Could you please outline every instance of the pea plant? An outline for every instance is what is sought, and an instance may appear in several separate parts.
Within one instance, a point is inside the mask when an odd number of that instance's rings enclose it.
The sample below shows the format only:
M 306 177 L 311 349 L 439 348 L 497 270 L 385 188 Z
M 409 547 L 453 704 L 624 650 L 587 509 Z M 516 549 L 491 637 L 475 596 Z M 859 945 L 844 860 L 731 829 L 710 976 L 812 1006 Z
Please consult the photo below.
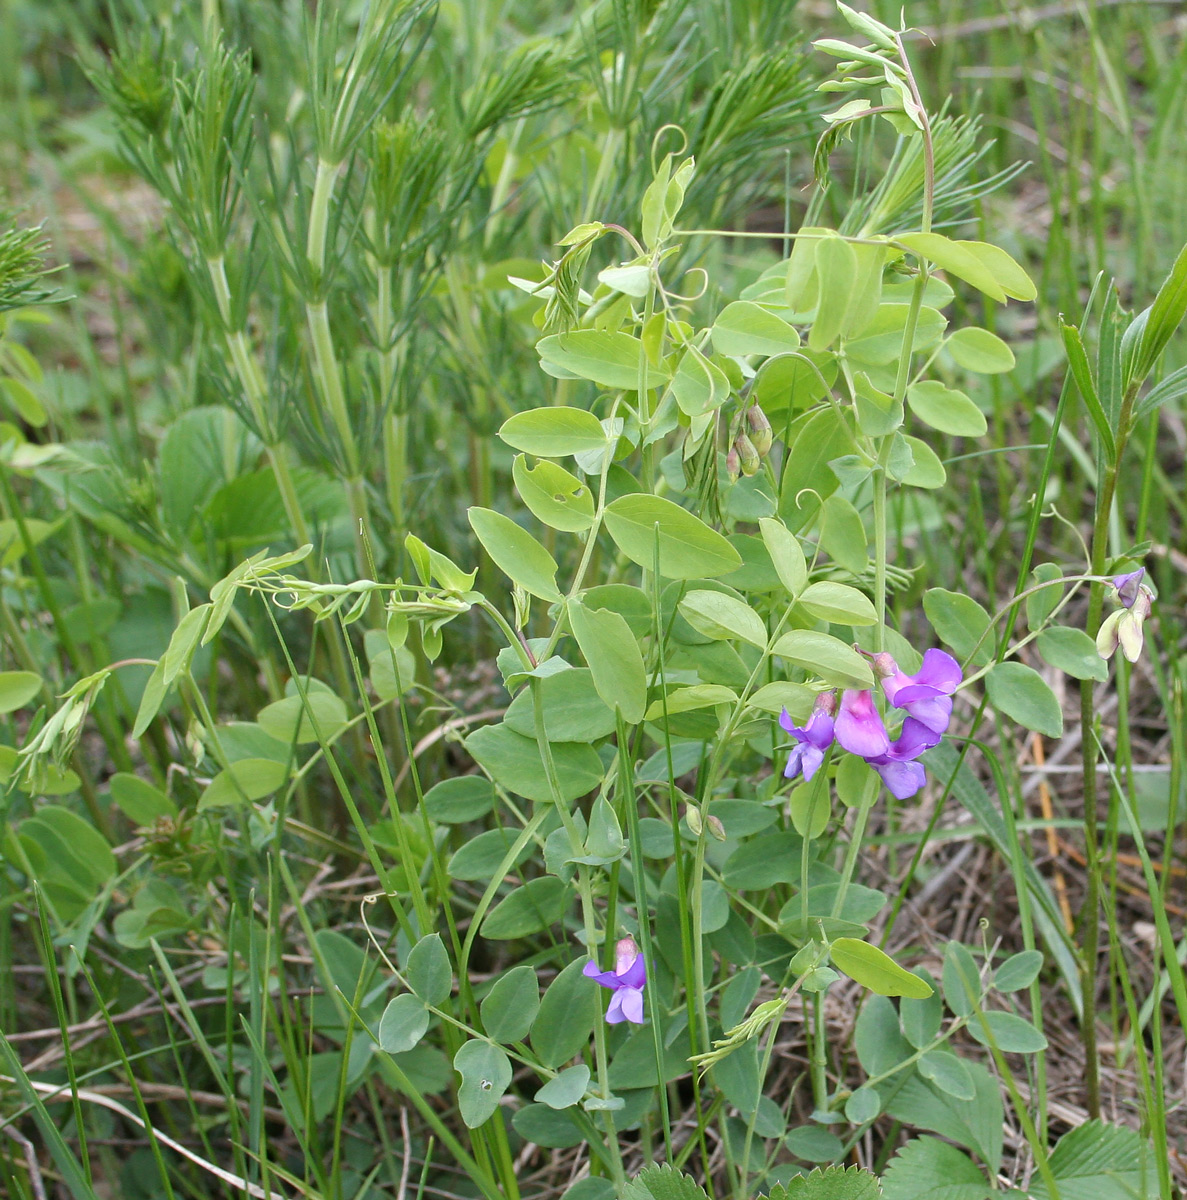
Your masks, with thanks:
M 1032 497 L 1023 559 L 987 607 L 966 593 L 917 585 L 916 551 L 946 534 L 935 494 L 962 486 L 962 464 L 989 429 L 977 382 L 1016 368 L 1006 331 L 1037 290 L 1017 260 L 994 242 L 955 236 L 962 198 L 943 189 L 969 127 L 927 111 L 900 31 L 839 5 L 857 40 L 816 43 L 838 66 L 822 89 L 847 98 L 823 119 L 818 175 L 858 127 L 887 124 L 901 140 L 887 176 L 833 227 L 821 192 L 783 255 L 734 293 L 690 252 L 739 235 L 680 225 L 698 165 L 668 128 L 652 144 L 652 179 L 632 224 L 581 217 L 539 279 L 511 281 L 538 305 L 536 353 L 558 401 L 509 415 L 489 453 L 507 458 L 515 494 L 468 508 L 473 550 L 464 564 L 410 532 L 402 539 L 406 578 L 335 581 L 308 565 L 312 547 L 246 559 L 183 616 L 145 688 L 132 734 L 145 737 L 176 691 L 204 785 L 192 813 L 127 772 L 111 788 L 117 806 L 156 835 L 147 856 L 175 861 L 194 821 L 222 820 L 242 848 L 269 864 L 269 912 L 296 912 L 322 992 L 303 1014 L 328 1048 L 309 1055 L 295 1005 L 261 1016 L 285 975 L 278 935 L 244 910 L 212 989 L 249 988 L 252 1008 L 238 1062 L 206 1046 L 210 1067 L 274 1098 L 307 1153 L 305 1183 L 331 1196 L 342 1151 L 315 1130 L 352 1095 L 385 1083 L 484 1197 L 519 1196 L 519 1147 L 579 1148 L 571 1200 L 961 1196 L 1107 1197 L 1150 1194 L 1155 1167 L 1139 1132 L 1100 1121 L 1096 1039 L 1098 882 L 1094 700 L 1117 649 L 1134 662 L 1156 598 L 1135 547 L 1110 530 L 1119 462 L 1136 418 L 1187 388 L 1175 375 L 1143 389 L 1187 306 L 1187 258 L 1181 256 L 1150 309 L 1131 320 L 1102 286 L 1081 323 L 1061 326 L 1071 368 L 1056 419 L 1078 394 L 1091 418 L 1099 477 L 1097 526 L 1078 566 L 1033 561 L 1046 495 Z M 1024 852 L 984 721 L 1058 740 L 1065 727 L 1054 671 L 1081 687 L 1090 891 L 1072 932 L 1051 887 Z M 1004 928 L 982 927 L 976 942 L 917 943 L 901 921 L 924 851 L 950 798 L 1006 863 L 1016 890 L 1022 949 L 1002 952 Z M 310 925 L 281 842 L 313 824 L 313 774 L 324 771 L 378 881 L 349 936 Z M 202 649 L 261 596 L 288 671 L 286 690 L 248 721 L 221 722 L 194 673 Z M 503 698 L 496 712 L 449 721 L 451 765 L 431 787 L 408 713 L 430 665 L 453 636 L 488 648 Z M 1094 1118 L 1056 1139 L 1048 1134 L 1041 979 L 1072 996 L 1087 1055 Z M 341 466 L 365 557 L 369 526 L 347 410 L 337 391 L 320 275 L 293 256 L 324 417 L 343 445 Z M 115 922 L 121 941 L 153 952 L 195 1038 L 201 1031 L 160 941 L 192 924 L 179 893 L 149 874 Z M 66 765 L 107 669 L 83 680 L 25 745 L 14 768 L 25 781 Z M 339 637 L 353 696 L 302 669 L 289 646 L 301 613 L 303 638 Z M 43 807 L 11 839 L 29 871 L 54 880 L 50 848 L 68 820 Z M 258 1128 L 242 1130 L 241 1172 L 261 1194 L 295 1177 Z M 925 830 L 898 884 L 869 870 L 871 848 L 912 818 Z M 373 758 L 385 814 L 374 822 L 340 763 L 358 741 Z M 65 924 L 98 918 L 65 879 L 45 893 Z M 1025 1147 L 1026 1176 L 1004 1173 L 1006 1118 Z M 254 369 L 235 352 L 240 324 L 226 313 L 228 355 L 249 381 Z M 109 898 L 117 882 L 109 854 L 93 884 Z M 271 471 L 286 471 L 279 441 L 261 437 Z M 1099 319 L 1101 350 L 1090 362 L 1082 329 Z M 327 130 L 324 164 L 344 154 Z M 1172 996 L 1187 1017 L 1181 978 Z

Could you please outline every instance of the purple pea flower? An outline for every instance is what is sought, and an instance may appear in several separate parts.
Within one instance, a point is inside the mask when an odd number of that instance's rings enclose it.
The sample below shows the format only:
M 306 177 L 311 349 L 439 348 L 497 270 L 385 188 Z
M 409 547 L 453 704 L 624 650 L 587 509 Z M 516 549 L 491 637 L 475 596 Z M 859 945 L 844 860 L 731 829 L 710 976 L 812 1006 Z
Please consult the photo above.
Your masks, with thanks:
M 796 743 L 792 746 L 784 773 L 785 778 L 794 778 L 802 772 L 804 779 L 810 781 L 823 761 L 824 754 L 834 741 L 836 699 L 834 691 L 818 694 L 811 714 L 804 728 L 795 726 L 787 710 L 783 707 L 779 720 L 781 727 L 796 739 Z
M 890 744 L 885 754 L 866 760 L 877 771 L 892 794 L 900 800 L 912 797 L 922 788 L 926 778 L 923 766 L 915 760 L 923 753 L 940 743 L 941 734 L 916 718 L 907 716 L 898 738 Z
M 591 960 L 583 969 L 583 974 L 613 991 L 605 1017 L 608 1024 L 618 1024 L 625 1020 L 637 1024 L 644 1024 L 643 990 L 646 979 L 645 961 L 632 937 L 626 937 L 617 942 L 615 950 L 615 970 L 606 972 L 599 971 L 597 963 Z
M 1153 592 L 1143 584 L 1138 587 L 1131 605 L 1115 610 L 1106 617 L 1099 630 L 1096 641 L 1098 651 L 1103 658 L 1108 659 L 1120 647 L 1129 662 L 1136 662 L 1143 648 L 1144 636 L 1143 623 L 1152 610 Z
M 890 741 L 870 690 L 845 690 L 840 705 L 840 710 L 835 721 L 835 736 L 837 741 L 845 750 L 867 759 L 876 758 L 889 753 Z
M 1117 576 L 1111 581 L 1119 602 L 1126 609 L 1131 609 L 1138 597 L 1145 572 L 1145 567 L 1140 567 L 1135 571 Z
M 887 652 L 873 656 L 875 672 L 880 676 L 884 693 L 893 706 L 906 710 L 909 715 L 937 734 L 941 734 L 948 728 L 952 707 L 952 694 L 963 678 L 960 666 L 952 656 L 936 648 L 925 651 L 921 668 L 915 675 L 907 675 Z

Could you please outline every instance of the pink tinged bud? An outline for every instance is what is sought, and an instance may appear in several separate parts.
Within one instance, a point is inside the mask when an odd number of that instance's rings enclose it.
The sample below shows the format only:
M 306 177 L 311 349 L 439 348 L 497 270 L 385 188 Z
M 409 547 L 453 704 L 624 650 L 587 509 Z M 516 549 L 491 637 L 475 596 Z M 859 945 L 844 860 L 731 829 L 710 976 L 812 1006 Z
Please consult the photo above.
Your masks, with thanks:
M 741 472 L 741 465 L 740 456 L 736 446 L 732 446 L 726 456 L 726 468 L 727 474 L 731 482 L 737 482 Z
M 1139 584 L 1131 606 L 1113 611 L 1102 623 L 1096 639 L 1097 648 L 1102 657 L 1108 659 L 1120 647 L 1126 658 L 1132 663 L 1139 659 L 1144 643 L 1144 622 L 1152 607 L 1153 593 L 1143 584 Z
M 890 742 L 880 715 L 874 703 L 872 690 L 845 690 L 835 724 L 835 737 L 843 748 L 864 758 L 877 758 L 888 753 Z
M 746 412 L 747 421 L 749 425 L 751 440 L 760 456 L 765 457 L 770 451 L 773 441 L 773 437 L 770 422 L 761 408 L 756 404 L 748 408 Z
M 742 432 L 736 439 L 734 445 L 738 452 L 742 473 L 747 476 L 754 476 L 761 468 L 761 458 L 754 444 L 746 434 Z
M 620 976 L 624 975 L 634 963 L 639 954 L 637 945 L 632 937 L 628 936 L 618 941 L 615 948 L 615 973 Z

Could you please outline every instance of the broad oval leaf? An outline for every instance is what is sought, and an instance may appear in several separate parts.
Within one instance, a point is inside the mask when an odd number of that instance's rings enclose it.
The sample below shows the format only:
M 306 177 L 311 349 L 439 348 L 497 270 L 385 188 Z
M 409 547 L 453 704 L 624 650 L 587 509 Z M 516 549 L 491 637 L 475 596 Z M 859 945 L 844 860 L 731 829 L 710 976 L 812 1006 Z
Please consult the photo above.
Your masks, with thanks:
M 522 1041 L 530 1031 L 540 1007 L 539 986 L 535 972 L 530 966 L 523 965 L 512 968 L 501 977 L 482 1002 L 480 1011 L 484 1029 L 488 1036 L 499 1042 L 508 1043 Z
M 583 655 L 589 665 L 597 693 L 612 712 L 617 706 L 626 722 L 633 724 L 641 721 L 646 706 L 647 678 L 639 644 L 624 617 L 608 609 L 590 609 L 577 600 L 568 602 L 569 623 Z
M 889 996 L 901 996 L 923 999 L 933 994 L 933 989 L 926 981 L 908 971 L 879 949 L 871 944 L 854 938 L 838 938 L 830 944 L 830 959 L 839 970 L 878 995 Z
M 806 586 L 808 575 L 806 559 L 800 541 L 776 518 L 762 518 L 758 522 L 762 539 L 781 582 L 793 599 Z
M 873 604 L 861 591 L 845 585 L 822 580 L 811 585 L 799 595 L 798 602 L 813 615 L 821 619 L 840 624 L 862 626 L 876 624 L 877 618 Z
M 255 758 L 246 758 L 233 763 L 226 769 L 218 773 L 204 791 L 198 802 L 198 812 L 214 807 L 235 806 L 261 799 L 279 789 L 288 779 L 288 769 L 286 765 L 269 759 Z
M 545 459 L 538 462 L 535 468 L 529 468 L 524 455 L 518 455 L 513 464 L 513 477 L 516 488 L 526 507 L 543 523 L 553 528 L 568 532 L 583 532 L 594 523 L 594 498 L 590 487 L 574 475 L 558 465 Z
M 913 413 L 929 426 L 941 432 L 956 436 L 980 437 L 986 433 L 988 427 L 985 416 L 969 397 L 962 392 L 948 388 L 936 381 L 925 381 L 909 386 L 907 393 L 907 401 Z
M 559 922 L 572 902 L 573 894 L 565 881 L 553 876 L 545 876 L 531 880 L 505 897 L 487 916 L 480 927 L 482 936 L 491 940 L 512 940 L 540 932 Z
M 800 338 L 796 330 L 779 316 L 754 302 L 742 300 L 728 304 L 716 318 L 711 333 L 714 349 L 719 353 L 731 356 L 762 355 L 768 357 L 796 350 L 800 345 Z
M 716 641 L 739 638 L 761 649 L 765 648 L 767 641 L 767 630 L 762 618 L 745 602 L 727 594 L 705 590 L 690 591 L 680 602 L 679 609 L 681 614 L 696 631 Z
M 499 429 L 498 436 L 515 449 L 541 457 L 554 458 L 602 450 L 607 442 L 606 434 L 598 418 L 586 410 L 565 406 L 553 406 L 524 411 L 511 416 Z
M 604 518 L 606 527 L 621 551 L 632 561 L 648 570 L 654 568 L 658 548 L 659 574 L 669 579 L 713 578 L 736 569 L 742 564 L 741 556 L 725 537 L 708 526 L 693 514 L 668 500 L 648 494 L 632 494 L 621 497 L 606 507 Z
M 8 714 L 27 705 L 38 693 L 42 687 L 42 679 L 37 673 L 26 671 L 0 671 L 0 714 Z
M 482 1125 L 493 1115 L 512 1078 L 512 1068 L 506 1053 L 500 1048 L 484 1041 L 470 1040 L 459 1049 L 454 1059 L 454 1067 L 463 1078 L 458 1091 L 459 1112 L 465 1125 L 472 1129 Z
M 543 1065 L 553 1069 L 587 1046 L 595 1021 L 601 1018 L 600 988 L 582 973 L 586 960 L 579 958 L 568 964 L 556 977 L 546 991 L 531 1029 L 531 1044 Z
M 1010 371 L 1015 365 L 1015 357 L 1009 345 L 997 335 L 988 330 L 978 327 L 967 327 L 955 331 L 945 343 L 945 348 L 959 365 L 971 371 L 982 374 L 992 374 Z
M 731 391 L 730 382 L 724 371 L 694 346 L 690 345 L 683 355 L 672 379 L 671 388 L 681 411 L 691 417 L 699 417 L 718 408 L 729 398 Z
M 427 1030 L 431 1015 L 421 1000 L 415 995 L 406 993 L 392 999 L 386 1007 L 380 1020 L 378 1031 L 378 1040 L 381 1048 L 389 1054 L 406 1053 L 417 1046 Z
M 447 952 L 439 934 L 434 933 L 420 939 L 410 952 L 405 968 L 404 974 L 410 988 L 426 1005 L 437 1007 L 449 997 L 452 989 L 452 969 Z
M 813 630 L 793 630 L 781 636 L 774 648 L 775 654 L 815 674 L 832 686 L 854 689 L 870 689 L 874 684 L 871 668 L 863 657 L 838 638 Z
M 470 524 L 482 545 L 496 565 L 511 579 L 533 595 L 548 601 L 560 600 L 561 596 L 556 584 L 557 563 L 550 553 L 529 533 L 511 519 L 493 510 L 473 506 L 466 511 Z
M 989 1045 L 991 1036 L 999 1051 L 1011 1053 L 1037 1053 L 1047 1048 L 1047 1039 L 1033 1024 L 1017 1014 L 996 1011 L 982 1013 L 984 1026 L 979 1018 L 970 1021 L 968 1028 L 971 1035 L 983 1045 Z
M 589 380 L 607 388 L 634 391 L 639 387 L 641 366 L 645 363 L 644 386 L 650 388 L 662 385 L 670 377 L 665 369 L 646 360 L 642 342 L 629 334 L 588 329 L 581 329 L 546 337 L 536 345 L 545 369 L 552 366 L 567 374 Z
M 1027 728 L 1054 739 L 1063 735 L 1063 718 L 1058 699 L 1047 684 L 1037 672 L 1021 663 L 1007 662 L 995 665 L 986 678 L 986 687 L 990 702 L 1000 711 Z

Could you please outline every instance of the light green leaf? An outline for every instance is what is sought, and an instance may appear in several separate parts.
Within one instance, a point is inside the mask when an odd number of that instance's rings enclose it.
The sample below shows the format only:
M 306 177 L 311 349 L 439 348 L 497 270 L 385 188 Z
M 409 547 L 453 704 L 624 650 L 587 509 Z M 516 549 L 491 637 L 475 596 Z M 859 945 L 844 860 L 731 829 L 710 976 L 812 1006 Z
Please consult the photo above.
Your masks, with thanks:
M 798 598 L 798 602 L 815 617 L 839 624 L 862 626 L 876 624 L 877 617 L 873 604 L 862 592 L 846 585 L 825 581 L 820 581 L 809 586 Z
M 470 1040 L 459 1049 L 454 1059 L 454 1068 L 463 1076 L 458 1092 L 459 1112 L 467 1128 L 474 1129 L 485 1123 L 495 1112 L 512 1078 L 512 1067 L 506 1054 L 501 1048 L 482 1041 Z
M 934 489 L 943 486 L 947 478 L 946 470 L 939 457 L 931 447 L 921 440 L 906 434 L 904 441 L 908 447 L 913 458 L 913 464 L 902 477 L 901 481 L 907 485 L 928 489 Z
M 1097 650 L 1095 641 L 1082 630 L 1065 626 L 1052 626 L 1041 631 L 1036 640 L 1037 649 L 1046 663 L 1078 679 L 1094 679 L 1102 682 L 1108 678 L 1108 666 Z
M 964 1101 L 973 1101 L 976 1096 L 976 1089 L 973 1077 L 965 1063 L 953 1053 L 940 1049 L 932 1049 L 925 1054 L 918 1060 L 918 1069 L 920 1074 L 944 1093 Z
M 796 330 L 779 316 L 756 303 L 749 301 L 738 301 L 727 305 L 715 320 L 712 330 L 713 346 L 718 353 L 733 356 L 761 355 L 769 357 L 798 349 L 801 341 Z
M 979 667 L 990 662 L 992 647 L 987 633 L 990 625 L 990 616 L 980 604 L 964 594 L 934 587 L 924 594 L 923 602 L 925 613 L 940 639 L 954 651 L 957 657 L 967 659 L 976 652 L 971 661 Z
M 536 739 L 517 734 L 503 722 L 478 729 L 464 740 L 465 748 L 501 786 L 514 793 L 538 802 L 551 802 L 553 798 Z M 568 803 L 598 786 L 604 774 L 603 765 L 595 750 L 590 745 L 568 742 L 549 742 L 557 774 L 562 802 Z
M 646 569 L 653 569 L 658 545 L 659 574 L 669 579 L 710 578 L 728 573 L 741 565 L 741 556 L 727 540 L 691 513 L 670 501 L 656 496 L 637 493 L 623 496 L 606 507 L 604 518 L 606 527 L 621 551 L 632 561 Z
M 844 1110 L 846 1118 L 851 1124 L 860 1125 L 875 1120 L 881 1111 L 881 1098 L 875 1087 L 863 1086 L 852 1092 L 845 1104 Z
M 987 422 L 985 416 L 969 397 L 962 392 L 948 388 L 936 381 L 925 381 L 910 386 L 907 391 L 907 401 L 913 413 L 922 421 L 941 432 L 956 436 L 980 437 L 987 432 Z
M 885 1200 L 986 1200 L 995 1194 L 979 1168 L 962 1151 L 934 1137 L 922 1137 L 911 1140 L 899 1149 L 888 1165 L 882 1181 Z
M 731 689 L 723 685 L 699 684 L 686 687 L 679 687 L 669 692 L 665 698 L 654 700 L 647 710 L 645 719 L 649 721 L 659 720 L 666 714 L 670 716 L 723 704 L 736 704 L 738 695 Z
M 932 987 L 924 980 L 908 971 L 879 949 L 871 944 L 854 938 L 838 938 L 830 944 L 830 957 L 834 966 L 860 984 L 879 995 L 925 998 L 933 993 Z
M 812 630 L 793 630 L 781 637 L 774 647 L 775 654 L 815 674 L 832 686 L 854 689 L 872 689 L 874 681 L 869 665 L 864 658 L 838 638 Z
M 42 690 L 42 678 L 36 674 L 28 671 L 0 671 L 0 714 L 8 714 L 27 705 Z
M 588 485 L 568 471 L 547 459 L 539 461 L 535 468 L 529 468 L 524 455 L 518 455 L 513 464 L 513 477 L 516 488 L 526 507 L 543 523 L 555 529 L 570 532 L 583 532 L 594 523 L 594 497 Z
M 319 734 L 323 740 L 330 740 L 348 721 L 346 706 L 338 696 L 328 691 L 308 690 L 304 701 L 300 695 L 288 696 L 267 706 L 258 713 L 257 723 L 268 735 L 287 745 L 294 743 L 301 745 L 316 742 Z
M 993 985 L 996 990 L 1007 993 L 1021 990 L 1028 987 L 1037 977 L 1044 963 L 1044 956 L 1040 950 L 1023 950 L 1007 958 L 993 973 Z
M 647 263 L 635 263 L 637 264 L 609 267 L 598 273 L 598 280 L 612 289 L 635 298 L 643 299 L 650 288 L 651 268 Z
M 606 434 L 598 418 L 584 409 L 562 406 L 555 406 L 529 410 L 512 415 L 499 429 L 498 436 L 515 449 L 546 458 L 555 458 L 589 452 L 599 452 L 606 446 Z
M 536 345 L 544 366 L 554 366 L 569 374 L 592 381 L 607 388 L 635 391 L 639 387 L 641 365 L 646 361 L 642 342 L 629 334 L 588 329 L 579 329 L 566 333 L 545 337 Z M 664 367 L 646 362 L 644 387 L 652 388 L 668 382 L 669 374 Z
M 550 742 L 581 742 L 592 743 L 612 732 L 616 724 L 614 712 L 598 693 L 593 675 L 588 669 L 568 668 L 540 678 L 536 686 L 540 689 L 545 733 Z M 504 718 L 506 725 L 517 733 L 534 740 L 536 736 L 535 704 L 531 687 L 522 689 L 508 708 Z
M 534 1098 L 537 1102 L 545 1104 L 554 1109 L 559 1110 L 571 1107 L 577 1104 L 584 1095 L 589 1083 L 591 1073 L 589 1067 L 584 1064 L 578 1064 L 562 1071 L 537 1091 Z
M 761 518 L 758 522 L 762 539 L 781 582 L 793 599 L 806 587 L 808 575 L 806 559 L 799 541 L 777 518 Z
M 682 356 L 671 383 L 671 388 L 681 411 L 691 417 L 699 417 L 720 407 L 731 395 L 730 382 L 724 371 L 694 346 L 690 345 Z
M 544 876 L 531 880 L 508 895 L 486 916 L 481 927 L 482 936 L 490 940 L 513 940 L 544 931 L 562 920 L 573 899 L 573 894 L 565 881 L 553 876 Z
M 255 758 L 246 758 L 233 763 L 227 768 L 219 772 L 204 791 L 198 802 L 198 812 L 216 807 L 235 806 L 261 799 L 279 789 L 288 779 L 288 769 L 286 765 L 269 759 Z
M 589 609 L 576 599 L 568 602 L 568 614 L 571 628 L 592 673 L 594 685 L 603 701 L 612 711 L 617 707 L 628 724 L 635 724 L 641 720 L 646 706 L 647 679 L 639 644 L 624 617 L 609 609 Z
M 986 687 L 990 702 L 1000 711 L 1027 728 L 1054 739 L 1063 735 L 1063 719 L 1059 701 L 1044 680 L 1032 669 L 1018 662 L 1005 662 L 994 666 L 986 678 Z
M 974 251 L 972 243 L 955 241 L 937 233 L 909 233 L 896 235 L 895 240 L 915 253 L 974 286 L 997 301 L 1004 303 L 1007 298 L 1007 293 L 995 277 L 995 271 Z
M 838 493 L 826 497 L 822 506 L 820 536 L 821 545 L 836 563 L 855 575 L 861 574 L 866 568 L 868 561 L 868 542 L 865 527 L 860 515 L 852 503 Z
M 410 988 L 427 1006 L 438 1007 L 450 996 L 452 988 L 452 968 L 440 934 L 434 933 L 420 939 L 409 954 L 404 974 Z
M 767 643 L 767 630 L 762 618 L 745 602 L 727 594 L 704 590 L 695 590 L 688 593 L 679 604 L 679 612 L 697 632 L 716 641 L 738 638 L 764 650 Z
M 778 715 L 784 707 L 796 723 L 801 724 L 808 719 L 817 693 L 804 685 L 783 681 L 776 681 L 757 689 L 747 700 L 748 707 Z
M 539 1007 L 539 1012 L 531 1028 L 531 1044 L 543 1065 L 552 1069 L 566 1062 L 588 1045 L 595 1021 L 601 1018 L 600 988 L 581 973 L 587 960 L 579 957 L 570 962 L 556 977 L 548 988 Z
M 174 817 L 178 813 L 177 805 L 170 797 L 150 783 L 130 773 L 117 773 L 111 777 L 110 786 L 112 800 L 123 813 L 138 826 L 150 826 L 160 817 Z
M 205 628 L 213 606 L 207 602 L 191 610 L 183 616 L 174 632 L 164 655 L 161 659 L 163 682 L 166 687 L 172 684 L 177 676 L 188 669 L 194 651 Z
M 816 249 L 816 264 L 819 292 L 816 315 L 809 334 L 808 343 L 810 350 L 819 351 L 828 348 L 841 333 L 857 281 L 859 262 L 854 247 L 841 237 L 835 235 L 821 240 Z
M 394 998 L 387 1004 L 380 1020 L 378 1031 L 378 1041 L 381 1048 L 389 1054 L 403 1054 L 416 1047 L 428 1029 L 430 1014 L 422 1001 L 414 995 L 405 993 Z
M 1023 301 L 1034 301 L 1037 295 L 1036 286 L 1025 271 L 1006 251 L 995 245 L 978 241 L 968 241 L 959 243 L 969 250 L 992 275 L 1006 296 Z
M 984 1045 L 989 1045 L 990 1035 L 1000 1051 L 1012 1053 L 1036 1053 L 1047 1048 L 1047 1039 L 1033 1024 L 1016 1014 L 997 1011 L 990 1011 L 971 1021 L 968 1028 L 974 1039 Z M 987 1032 L 983 1025 L 989 1026 Z
M 492 510 L 474 506 L 466 511 L 472 528 L 489 556 L 506 575 L 533 595 L 548 601 L 559 601 L 561 596 L 556 584 L 557 563 L 550 553 L 530 534 L 510 518 Z
M 530 966 L 522 965 L 513 968 L 501 977 L 482 1002 L 480 1009 L 483 1026 L 488 1036 L 505 1044 L 522 1041 L 531 1029 L 540 1007 L 539 987 L 535 971 Z
M 1132 1200 L 1136 1196 L 1148 1193 L 1156 1174 L 1152 1154 L 1137 1132 L 1127 1127 L 1091 1120 L 1070 1131 L 1060 1139 L 1050 1157 L 1050 1166 L 1058 1185 L 1060 1200 Z M 1050 1194 L 1041 1179 L 1033 1179 L 1029 1187 L 1034 1200 L 1047 1200 Z
M 1013 369 L 1016 360 L 1012 350 L 1005 341 L 990 331 L 977 327 L 968 327 L 955 331 L 945 343 L 945 347 L 959 365 L 976 373 L 985 374 L 1003 373 Z

